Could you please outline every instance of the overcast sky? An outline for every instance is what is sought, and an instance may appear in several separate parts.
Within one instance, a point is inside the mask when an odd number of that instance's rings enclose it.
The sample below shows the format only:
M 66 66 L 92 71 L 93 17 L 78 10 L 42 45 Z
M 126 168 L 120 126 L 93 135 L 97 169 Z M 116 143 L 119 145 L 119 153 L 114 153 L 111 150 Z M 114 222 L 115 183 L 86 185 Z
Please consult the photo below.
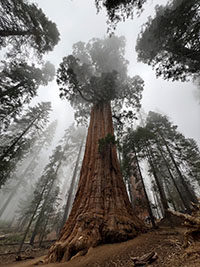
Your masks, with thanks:
M 153 70 L 147 65 L 141 63 L 137 63 L 137 56 L 135 50 L 135 43 L 142 24 L 147 21 L 147 17 L 154 13 L 154 4 L 165 4 L 167 0 L 148 0 L 149 4 L 145 4 L 145 11 L 138 19 L 135 15 L 135 20 L 128 20 L 125 22 L 119 23 L 115 35 L 124 35 L 127 41 L 126 56 L 130 63 L 129 68 L 129 76 L 139 75 L 145 80 L 145 88 L 143 93 L 142 106 L 146 113 L 150 110 L 160 112 L 170 117 L 174 124 L 178 125 L 178 129 L 187 137 L 192 137 L 200 144 L 200 105 L 197 99 L 195 99 L 195 93 L 196 87 L 191 83 L 185 83 L 164 81 L 161 78 L 157 79 Z M 45 59 L 51 61 L 57 68 L 63 57 L 71 53 L 73 44 L 79 41 L 88 41 L 94 37 L 102 37 L 107 36 L 106 13 L 103 9 L 98 15 L 93 0 L 36 0 L 31 2 L 37 3 L 48 17 L 57 24 L 61 37 L 59 44 L 55 47 L 54 51 L 45 56 Z M 51 101 L 54 110 L 53 117 L 58 118 L 63 128 L 66 128 L 73 120 L 73 110 L 67 102 L 59 99 L 59 91 L 55 81 L 48 86 L 40 89 L 38 99 L 45 101 Z

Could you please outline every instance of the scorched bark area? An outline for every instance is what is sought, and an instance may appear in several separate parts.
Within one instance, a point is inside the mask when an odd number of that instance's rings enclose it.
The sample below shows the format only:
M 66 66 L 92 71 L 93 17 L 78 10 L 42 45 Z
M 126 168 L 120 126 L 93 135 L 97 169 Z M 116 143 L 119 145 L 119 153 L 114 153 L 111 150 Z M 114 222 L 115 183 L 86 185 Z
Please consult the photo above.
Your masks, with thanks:
M 99 140 L 106 137 L 109 134 L 114 135 L 110 102 L 96 104 L 92 107 L 84 158 L 83 160 L 78 189 L 71 212 L 68 219 L 61 232 L 60 238 L 50 249 L 46 259 L 47 262 L 66 261 L 78 253 L 83 254 L 87 252 L 88 248 L 95 246 L 102 243 L 108 243 L 125 241 L 137 235 L 137 233 L 145 230 L 143 223 L 136 217 L 130 204 L 122 177 L 119 164 L 117 157 L 116 148 L 114 144 L 108 144 L 104 147 L 102 152 L 99 152 Z

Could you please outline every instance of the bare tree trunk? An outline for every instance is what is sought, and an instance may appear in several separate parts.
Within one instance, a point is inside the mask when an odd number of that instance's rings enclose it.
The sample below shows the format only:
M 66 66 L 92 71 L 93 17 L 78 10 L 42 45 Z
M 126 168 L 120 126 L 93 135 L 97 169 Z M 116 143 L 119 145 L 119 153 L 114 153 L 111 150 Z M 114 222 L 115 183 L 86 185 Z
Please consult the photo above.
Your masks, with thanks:
M 140 232 L 146 230 L 144 223 L 136 217 L 129 201 L 119 164 L 115 145 L 111 143 L 105 144 L 103 151 L 99 152 L 99 140 L 109 135 L 114 136 L 110 103 L 100 103 L 93 106 L 91 113 L 90 125 L 88 131 L 85 154 L 82 166 L 78 188 L 71 212 L 67 221 L 61 232 L 60 238 L 50 249 L 46 258 L 46 262 L 66 261 L 76 254 L 86 253 L 89 247 L 96 246 L 101 243 L 120 242 L 134 237 Z
M 159 182 L 159 178 L 157 174 L 158 172 L 154 164 L 155 161 L 154 156 L 151 150 L 147 146 L 147 156 L 148 154 L 149 163 L 151 167 L 156 184 L 159 192 L 161 201 L 164 209 L 164 217 L 168 220 L 171 227 L 173 228 L 173 223 L 171 217 L 171 215 L 168 211 L 169 207 L 167 200 L 166 195 L 160 181 Z
M 30 245 L 33 245 L 35 237 L 36 237 L 37 233 L 41 223 L 41 218 L 43 217 L 46 207 L 47 202 L 55 181 L 57 177 L 57 174 L 62 162 L 62 157 L 59 161 L 54 174 L 54 179 L 52 180 L 45 197 L 44 203 L 42 205 L 41 211 L 39 213 L 38 218 L 36 223 L 32 234 L 30 240 Z M 68 144 L 69 143 L 67 143 L 65 147 L 65 149 Z M 66 149 L 62 150 L 65 151 L 65 150 Z
M 20 244 L 20 246 L 17 253 L 18 257 L 20 255 L 21 251 L 22 248 L 27 235 L 32 223 L 38 209 L 41 202 L 46 189 L 49 181 L 50 180 L 46 179 L 44 186 L 43 186 L 41 194 L 40 194 L 36 205 L 33 212 L 27 227 L 22 240 Z M 59 165 L 58 164 L 57 169 L 61 166 Z M 52 187 L 51 184 L 50 187 Z
M 161 132 L 159 131 L 158 130 L 159 135 L 161 138 L 165 146 L 172 161 L 177 172 L 181 182 L 190 201 L 195 202 L 193 203 L 197 203 L 198 202 L 194 192 L 193 189 L 192 191 L 189 185 L 188 186 L 178 166 L 170 149 L 168 145 Z
M 188 213 L 191 213 L 191 209 L 189 204 L 186 199 L 182 196 L 182 193 L 179 188 L 176 182 L 170 169 L 170 167 L 168 163 L 163 154 L 162 150 L 158 144 L 158 148 L 160 152 L 162 158 L 165 164 L 171 179 L 179 195 L 180 199 L 181 199 L 183 204 L 185 208 Z
M 159 177 L 158 177 L 156 168 L 153 162 L 154 162 L 152 153 L 151 152 L 149 149 L 150 148 L 147 148 L 147 152 L 150 166 L 151 166 L 152 171 L 155 181 L 157 187 L 160 195 L 162 204 L 165 211 L 164 212 L 169 209 L 169 208 L 166 197 L 165 193 L 163 189 L 159 180 Z M 165 214 L 164 215 L 165 217 Z
M 12 200 L 21 184 L 22 184 L 26 177 L 27 172 L 32 168 L 34 161 L 38 155 L 38 154 L 42 148 L 43 147 L 40 147 L 34 156 L 31 160 L 29 164 L 26 168 L 22 175 L 21 176 L 21 177 L 15 186 L 12 188 L 10 193 L 7 199 L 7 200 L 3 206 L 0 210 L 0 218 L 8 206 L 11 200 Z M 45 143 L 46 139 L 44 142 Z
M 30 220 L 27 227 L 22 240 L 21 242 L 17 253 L 18 257 L 21 257 L 19 256 L 21 252 L 21 251 L 27 235 L 31 225 L 36 214 L 38 208 L 41 202 L 42 198 L 43 195 L 46 188 L 45 186 L 44 186 L 40 196 L 34 210 Z
M 4 151 L 2 156 L 0 157 L 0 161 L 4 161 L 3 160 L 15 146 L 20 140 L 29 130 L 35 123 L 39 118 L 41 114 L 40 114 L 35 118 L 33 120 L 17 138 L 18 139 L 15 139 L 13 143 Z
M 131 204 L 134 209 L 134 200 L 133 191 L 131 185 L 130 177 L 129 176 L 127 183 L 128 190 Z
M 149 216 L 151 220 L 153 228 L 155 228 L 156 227 L 154 217 L 150 206 L 150 202 L 147 194 L 146 188 L 144 182 L 144 181 L 140 167 L 138 159 L 135 148 L 134 143 L 133 145 L 133 149 L 135 157 L 137 168 L 139 172 L 140 179 L 142 183 L 142 185 L 144 192 L 146 200 L 148 212 L 149 214 Z
M 49 218 L 47 218 L 44 226 L 42 230 L 42 232 L 39 239 L 39 247 L 41 247 L 41 245 L 46 233 L 46 229 L 49 221 Z
M 76 176 L 77 178 L 77 172 L 80 160 L 80 158 L 82 150 L 84 140 L 84 136 L 80 146 L 79 151 L 75 165 L 72 178 L 69 190 L 69 192 L 66 203 L 64 212 L 63 217 L 61 224 L 60 231 L 59 231 L 60 233 L 67 219 L 69 213 L 69 209 L 72 202 L 72 196 L 75 182 Z
M 174 211 L 178 211 L 176 204 L 175 200 L 174 202 L 174 197 L 172 196 L 168 183 L 167 185 L 167 181 L 163 181 L 164 184 L 166 188 L 167 194 L 170 200 L 171 205 L 172 204 Z
M 155 191 L 153 193 L 153 197 L 156 208 L 155 209 L 157 214 L 157 218 L 158 218 L 162 217 L 162 208 L 164 207 L 160 207 L 160 209 L 161 211 L 159 211 L 159 203 L 157 198 L 157 194 L 156 191 L 152 190 Z M 161 216 L 160 215 L 161 212 Z

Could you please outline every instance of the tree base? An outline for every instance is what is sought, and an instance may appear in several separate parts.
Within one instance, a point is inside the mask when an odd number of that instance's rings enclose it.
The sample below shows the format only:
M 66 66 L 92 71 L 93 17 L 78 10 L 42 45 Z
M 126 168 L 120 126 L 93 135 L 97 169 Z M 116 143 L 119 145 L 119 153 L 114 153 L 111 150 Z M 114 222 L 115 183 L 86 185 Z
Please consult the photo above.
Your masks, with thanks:
M 67 227 L 69 227 L 67 222 L 61 234 L 61 238 L 51 247 L 47 256 L 44 263 L 53 263 L 62 261 L 63 262 L 70 260 L 72 257 L 85 255 L 90 247 L 95 247 L 98 245 L 108 243 L 114 243 L 126 241 L 133 238 L 142 232 L 146 232 L 146 227 L 141 223 L 137 217 L 133 218 L 129 218 L 122 216 L 109 216 L 108 221 L 102 216 L 97 216 L 86 214 L 84 216 L 84 222 L 82 216 L 80 225 L 76 227 L 76 233 L 74 230 L 66 240 L 65 237 L 65 232 Z

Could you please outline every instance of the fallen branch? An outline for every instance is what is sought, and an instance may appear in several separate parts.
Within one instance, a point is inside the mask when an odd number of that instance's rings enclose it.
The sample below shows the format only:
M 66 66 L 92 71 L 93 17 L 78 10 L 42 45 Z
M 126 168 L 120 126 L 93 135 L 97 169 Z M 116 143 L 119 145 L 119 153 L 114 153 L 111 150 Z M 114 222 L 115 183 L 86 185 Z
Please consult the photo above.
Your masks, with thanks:
M 173 211 L 168 209 L 168 212 L 178 217 L 185 219 L 185 221 L 187 221 L 193 224 L 195 224 L 200 225 L 200 218 L 198 217 L 196 217 L 192 215 L 182 213 L 177 211 Z
M 176 211 L 168 210 L 171 214 L 175 215 L 175 216 L 183 218 L 184 220 L 183 226 L 184 226 L 190 229 L 188 229 L 185 231 L 184 236 L 184 242 L 183 246 L 186 247 L 190 244 L 195 241 L 199 241 L 200 239 L 200 204 L 198 203 L 196 204 L 192 203 L 193 207 L 193 211 L 191 215 L 181 213 Z
M 32 256 L 23 256 L 23 257 L 19 255 L 17 256 L 16 257 L 16 261 L 20 261 L 30 259 L 34 259 L 34 257 Z
M 149 264 L 156 260 L 158 257 L 157 253 L 155 252 L 152 252 L 148 253 L 140 257 L 131 257 L 131 261 L 132 260 L 134 264 L 133 266 L 141 266 Z

